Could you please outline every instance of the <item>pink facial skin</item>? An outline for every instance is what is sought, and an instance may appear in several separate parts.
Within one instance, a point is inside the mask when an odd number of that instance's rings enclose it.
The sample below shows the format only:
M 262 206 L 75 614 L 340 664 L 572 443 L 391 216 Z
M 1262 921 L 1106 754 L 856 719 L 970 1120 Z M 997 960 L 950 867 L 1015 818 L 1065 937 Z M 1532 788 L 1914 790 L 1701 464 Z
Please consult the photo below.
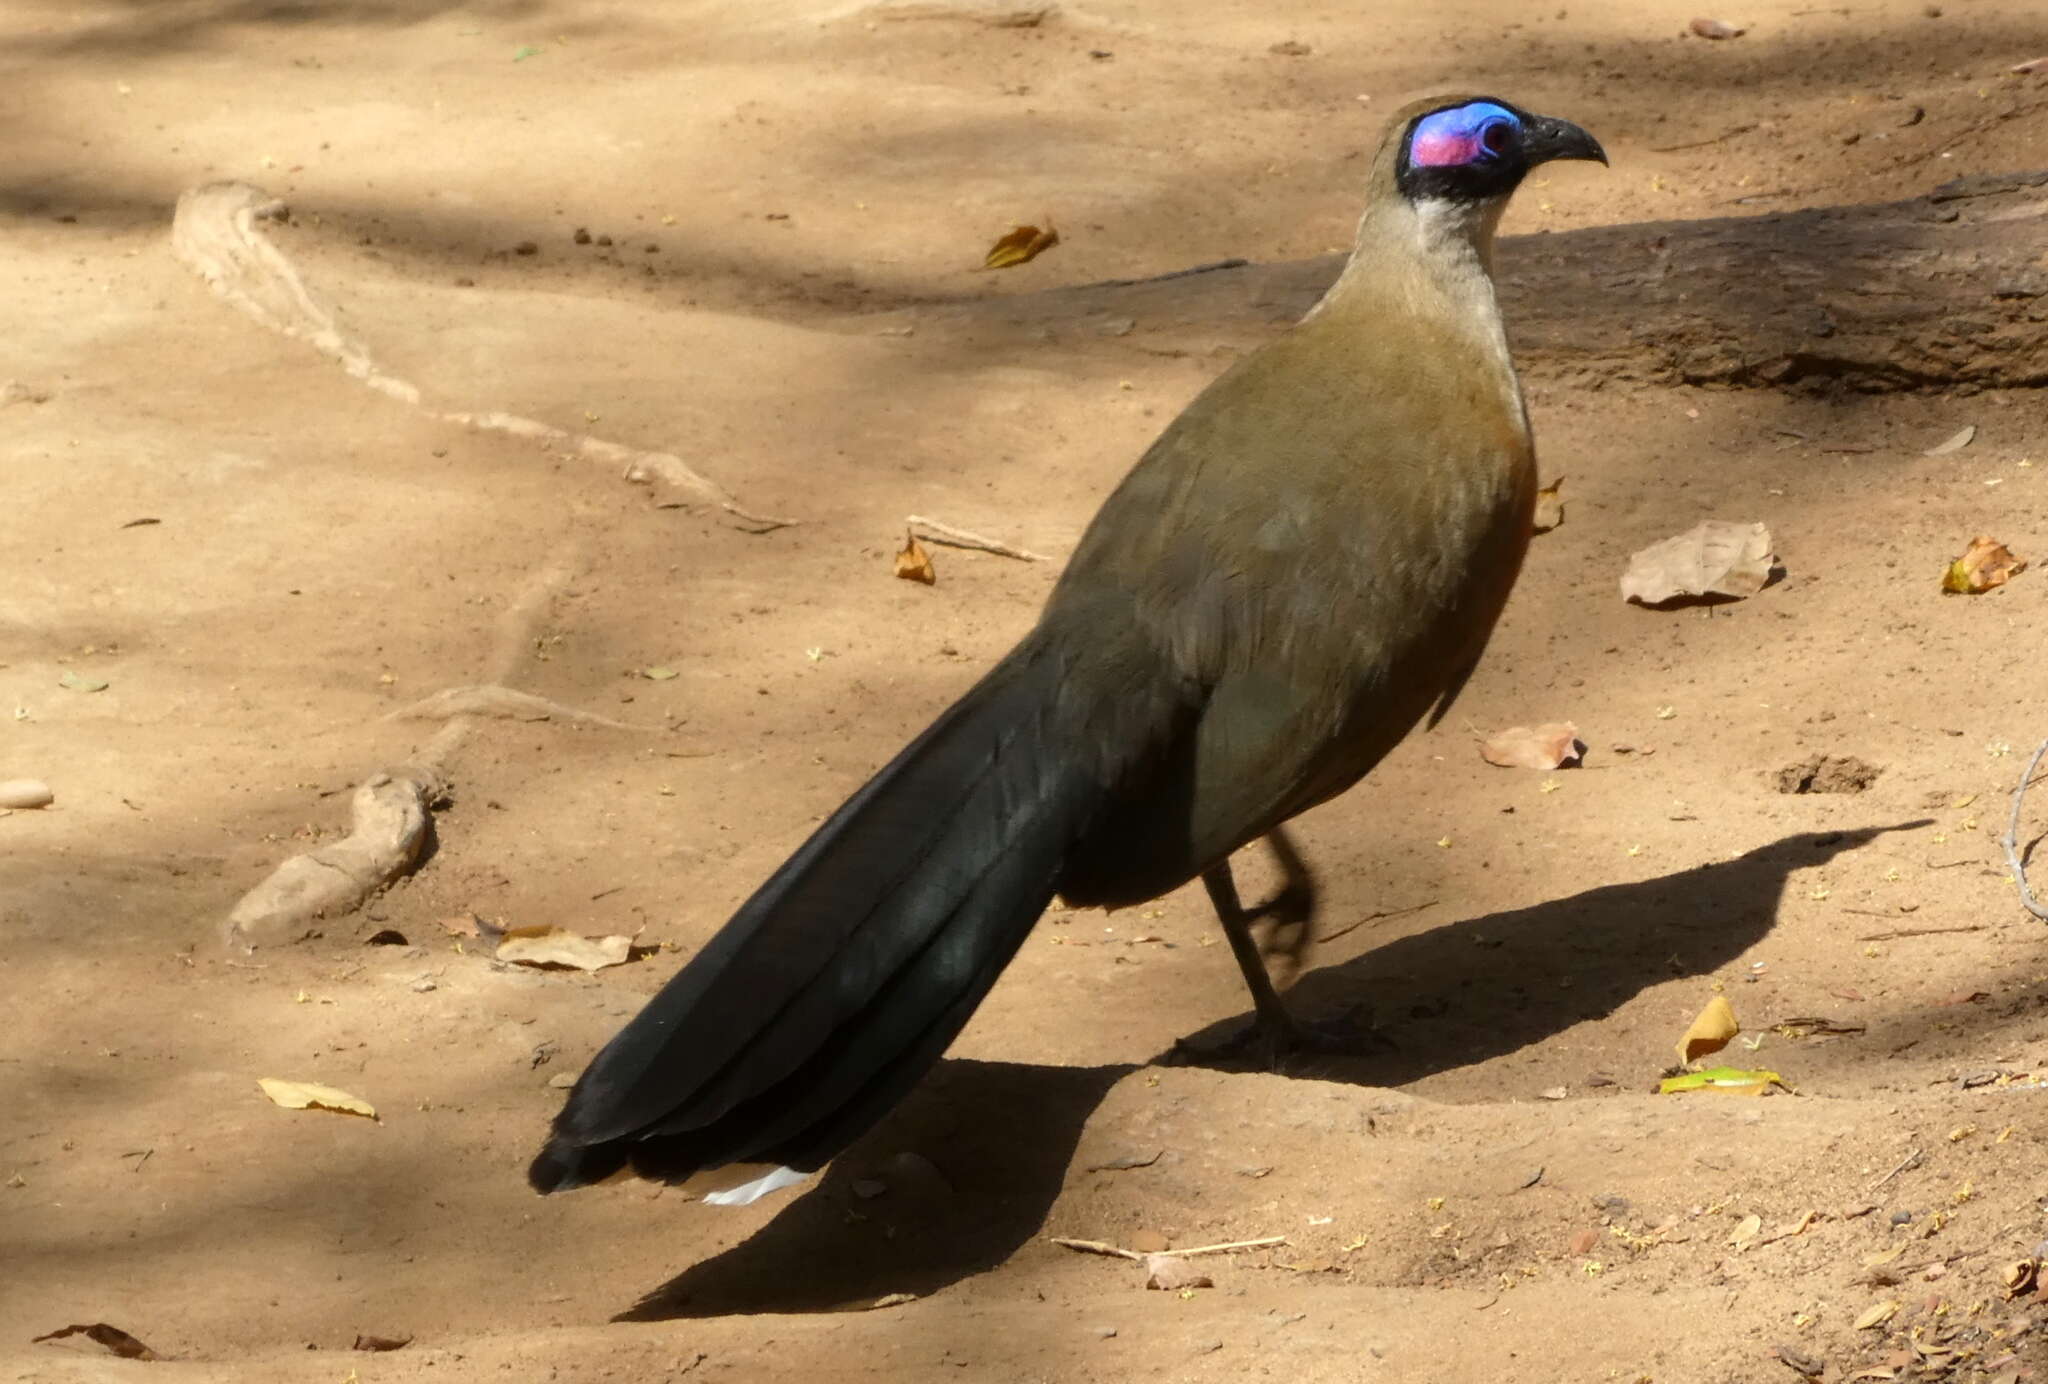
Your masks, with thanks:
M 1455 132 L 1419 130 L 1410 147 L 1410 166 L 1453 166 L 1474 162 L 1480 155 L 1480 142 L 1476 131 Z

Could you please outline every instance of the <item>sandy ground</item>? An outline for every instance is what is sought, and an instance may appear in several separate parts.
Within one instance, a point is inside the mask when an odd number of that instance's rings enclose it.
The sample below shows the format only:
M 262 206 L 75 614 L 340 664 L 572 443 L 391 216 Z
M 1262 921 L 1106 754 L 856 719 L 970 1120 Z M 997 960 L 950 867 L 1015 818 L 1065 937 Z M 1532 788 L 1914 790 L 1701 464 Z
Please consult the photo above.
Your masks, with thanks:
M 1979 531 L 2048 555 L 2048 404 L 2039 398 L 1531 389 L 1547 472 L 1568 475 L 1568 523 L 1539 542 L 1489 658 L 1450 721 L 1302 827 L 1326 885 L 1325 935 L 1293 993 L 1311 1013 L 1370 1003 L 1394 1051 L 1267 1074 L 1164 1065 L 1174 1039 L 1242 1022 L 1244 995 L 1197 890 L 1129 914 L 1053 913 L 931 1081 L 811 1190 L 728 1212 L 635 1183 L 536 1200 L 520 1176 L 572 1072 L 806 831 L 1027 627 L 1057 568 L 941 549 L 935 588 L 891 578 L 903 515 L 925 513 L 1063 558 L 1095 504 L 1163 422 L 1269 322 L 1019 323 L 1004 306 L 1058 287 L 1344 245 L 1381 112 L 1414 87 L 1455 81 L 1579 119 L 1607 142 L 1615 167 L 1546 170 L 1511 213 L 1509 233 L 1912 197 L 1957 174 L 2048 165 L 2048 81 L 2005 71 L 2048 50 L 2048 25 L 2028 0 L 1744 1 L 1739 40 L 1681 38 L 1693 10 L 1667 3 L 1390 6 L 1067 3 L 1029 27 L 1007 3 L 13 2 L 0 10 L 0 204 L 10 328 L 1 340 L 0 775 L 47 779 L 57 804 L 1 817 L 0 1358 L 17 1378 L 289 1381 L 797 1379 L 1795 1381 L 1780 1348 L 1836 1379 L 2048 1379 L 2047 1307 L 2002 1292 L 2001 1269 L 2043 1240 L 2048 936 L 2018 908 L 1996 842 L 2022 762 L 2048 725 L 2034 701 L 2048 574 L 1969 601 L 1937 594 L 1940 570 Z M 508 681 L 621 725 L 485 721 L 453 753 L 435 852 L 418 874 L 303 945 L 225 950 L 226 911 L 288 853 L 345 831 L 351 785 L 417 752 L 434 728 L 387 714 L 489 670 L 520 597 L 553 571 Z M 219 300 L 169 249 L 177 194 L 231 176 L 289 201 L 275 242 L 422 408 L 391 400 Z M 1649 613 L 1615 597 L 1627 553 L 1708 516 L 1771 524 L 1788 578 L 1742 605 Z M 683 458 L 758 510 L 802 521 L 762 535 L 589 459 L 433 417 L 494 408 Z M 1720 992 L 1798 1095 L 1755 1100 L 1650 1095 L 1687 1020 Z M 463 914 L 638 937 L 658 953 L 593 975 L 497 965 L 438 925 Z M 1054 1234 L 1175 1248 L 1284 1235 L 1286 1244 L 1205 1260 L 1214 1287 L 1147 1292 L 1137 1265 L 1057 1247 Z M 1592 746 L 1584 769 L 1550 775 L 1483 765 L 1474 738 L 1504 725 L 1571 718 Z M 1883 771 L 1857 795 L 1780 795 L 1774 771 L 1813 754 L 1857 755 Z M 375 1102 L 381 1122 L 272 1107 L 258 1077 L 324 1081 Z M 1064 243 L 1021 270 L 973 272 L 995 235 L 1050 214 Z M 168 1360 L 128 1364 L 52 1329 L 106 1320 Z M 351 1352 L 357 1334 L 412 1339 L 391 1354 Z M 1920 455 L 1967 422 L 1971 447 Z

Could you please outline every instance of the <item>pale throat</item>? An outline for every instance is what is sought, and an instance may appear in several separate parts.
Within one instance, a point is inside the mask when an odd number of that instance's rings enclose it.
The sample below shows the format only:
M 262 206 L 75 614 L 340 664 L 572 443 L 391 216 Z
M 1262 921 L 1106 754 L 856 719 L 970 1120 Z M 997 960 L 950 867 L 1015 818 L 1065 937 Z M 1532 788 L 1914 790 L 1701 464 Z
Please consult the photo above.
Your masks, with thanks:
M 1420 249 L 1427 258 L 1448 264 L 1476 262 L 1477 269 L 1485 276 L 1490 296 L 1495 235 L 1509 198 L 1502 196 L 1475 202 L 1461 202 L 1432 198 L 1410 204 Z

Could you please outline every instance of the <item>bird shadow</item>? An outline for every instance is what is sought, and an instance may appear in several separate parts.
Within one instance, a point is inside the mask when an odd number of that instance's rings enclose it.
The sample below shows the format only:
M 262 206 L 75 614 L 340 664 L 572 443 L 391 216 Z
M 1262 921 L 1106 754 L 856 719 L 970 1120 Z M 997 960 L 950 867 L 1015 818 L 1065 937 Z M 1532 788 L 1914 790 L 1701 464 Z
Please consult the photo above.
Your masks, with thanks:
M 1062 1186 L 1085 1123 L 1108 1092 L 1135 1064 L 1081 1068 L 954 1059 L 943 1061 L 877 1128 L 829 1165 L 818 1182 L 748 1239 L 670 1279 L 613 1320 L 643 1321 L 758 1313 L 799 1313 L 867 1309 L 889 1294 L 924 1296 L 1005 1261 L 1041 1227 Z
M 945 1061 L 889 1116 L 750 1238 L 668 1279 L 614 1319 L 624 1321 L 864 1309 L 895 1292 L 924 1296 L 999 1265 L 1040 1230 L 1061 1190 L 1084 1127 L 1107 1092 L 1139 1064 L 1073 1068 L 956 1059 Z M 1388 942 L 1358 958 L 1309 972 L 1290 991 L 1290 1002 L 1303 1014 L 1374 1004 L 1398 1047 L 1357 1057 L 1321 1058 L 1289 1069 L 1294 1075 L 1389 1087 L 1510 1052 L 1612 1012 L 1648 986 L 1673 976 L 1711 972 L 1758 942 L 1772 929 L 1788 877 L 1891 832 L 1932 824 L 1926 819 L 1897 825 L 1786 836 L 1738 857 L 1639 882 L 1601 887 L 1521 909 L 1462 920 Z M 1179 1047 L 1153 1060 L 1242 1070 L 1243 1063 L 1194 1057 Z M 1199 1044 L 1246 1022 L 1244 1015 L 1211 1026 L 1187 1040 Z
M 1398 1086 L 1452 1068 L 1481 1063 L 1610 1015 L 1647 987 L 1665 979 L 1712 972 L 1760 942 L 1773 928 L 1788 877 L 1893 832 L 1933 825 L 1929 818 L 1894 825 L 1790 835 L 1728 859 L 1633 883 L 1604 886 L 1523 908 L 1461 920 L 1389 941 L 1354 959 L 1305 972 L 1288 993 L 1290 1007 L 1303 1016 L 1362 1009 L 1374 1016 L 1373 1032 L 1384 1041 L 1357 1056 L 1317 1054 L 1288 1066 L 1292 1074 L 1376 1086 Z M 1153 1061 L 1240 1071 L 1253 1064 L 1244 1058 L 1203 1055 L 1228 1049 L 1223 1039 L 1250 1021 L 1244 1014 L 1190 1035 Z

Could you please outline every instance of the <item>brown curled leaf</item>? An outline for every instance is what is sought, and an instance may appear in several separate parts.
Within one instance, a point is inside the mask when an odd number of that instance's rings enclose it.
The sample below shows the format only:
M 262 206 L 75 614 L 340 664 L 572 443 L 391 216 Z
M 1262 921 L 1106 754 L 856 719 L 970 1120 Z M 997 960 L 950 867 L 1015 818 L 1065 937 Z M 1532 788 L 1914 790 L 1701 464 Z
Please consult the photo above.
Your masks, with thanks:
M 906 533 L 905 546 L 895 557 L 894 574 L 899 578 L 934 586 L 936 574 L 929 551 L 911 534 Z
M 103 1322 L 86 1324 L 73 1324 L 33 1338 L 33 1342 L 47 1342 L 80 1334 L 100 1345 L 119 1358 L 154 1362 L 163 1358 L 128 1332 Z

